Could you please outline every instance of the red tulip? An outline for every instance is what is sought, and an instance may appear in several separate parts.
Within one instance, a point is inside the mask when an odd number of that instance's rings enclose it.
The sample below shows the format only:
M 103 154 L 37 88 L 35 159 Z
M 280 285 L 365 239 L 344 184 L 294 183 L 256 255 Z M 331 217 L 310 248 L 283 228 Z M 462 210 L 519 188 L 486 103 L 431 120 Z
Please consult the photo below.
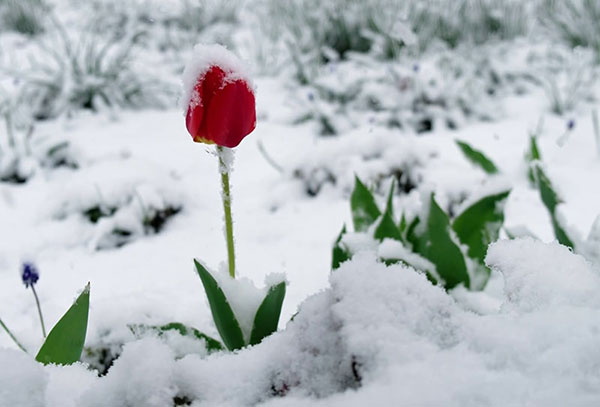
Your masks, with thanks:
M 214 64 L 209 67 L 207 71 L 200 75 L 196 80 L 191 99 L 188 104 L 186 119 L 186 126 L 194 141 L 212 144 L 232 148 L 238 146 L 242 139 L 254 130 L 256 124 L 255 97 L 252 89 L 245 79 L 238 74 Z

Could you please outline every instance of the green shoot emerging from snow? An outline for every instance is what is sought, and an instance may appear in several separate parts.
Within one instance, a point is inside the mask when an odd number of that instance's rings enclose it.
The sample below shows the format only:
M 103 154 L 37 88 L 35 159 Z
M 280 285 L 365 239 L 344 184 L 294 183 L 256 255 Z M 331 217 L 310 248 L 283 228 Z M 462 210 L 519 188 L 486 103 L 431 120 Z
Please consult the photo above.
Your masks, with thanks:
M 389 193 L 384 212 L 380 210 L 373 195 L 357 177 L 355 186 L 351 199 L 351 207 L 355 233 L 364 235 L 379 243 L 378 253 L 381 260 L 387 263 L 404 263 L 426 274 L 431 281 L 441 283 L 447 290 L 462 284 L 469 289 L 482 289 L 489 276 L 489 270 L 483 262 L 489 244 L 497 240 L 504 219 L 503 205 L 511 191 L 508 190 L 482 197 L 463 210 L 454 220 L 438 205 L 433 194 L 428 197 L 427 208 L 422 214 L 411 215 L 402 212 L 399 222 L 395 216 L 392 203 L 394 191 L 393 183 Z M 332 267 L 336 269 L 353 255 L 351 247 L 345 239 L 349 234 L 345 226 L 334 243 Z

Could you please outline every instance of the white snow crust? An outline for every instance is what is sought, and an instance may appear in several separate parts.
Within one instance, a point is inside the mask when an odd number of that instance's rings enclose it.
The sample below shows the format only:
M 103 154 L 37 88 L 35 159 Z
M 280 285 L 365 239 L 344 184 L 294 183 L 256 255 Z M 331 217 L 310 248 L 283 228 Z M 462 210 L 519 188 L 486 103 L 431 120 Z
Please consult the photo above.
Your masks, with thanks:
M 260 345 L 231 354 L 214 354 L 208 357 L 192 354 L 177 360 L 167 344 L 151 337 L 125 345 L 121 356 L 105 377 L 95 379 L 80 365 L 62 368 L 42 367 L 23 354 L 10 350 L 0 350 L 0 363 L 4 367 L 0 380 L 0 389 L 10 389 L 1 400 L 24 406 L 38 406 L 51 399 L 58 405 L 99 406 L 166 406 L 176 395 L 194 400 L 192 405 L 331 406 L 394 405 L 493 406 L 521 405 L 592 405 L 600 401 L 600 355 L 597 344 L 600 339 L 600 302 L 595 294 L 600 290 L 600 278 L 583 258 L 556 244 L 525 239 L 495 243 L 486 260 L 505 279 L 500 308 L 477 314 L 464 308 L 440 288 L 434 286 L 422 275 L 400 265 L 386 266 L 377 262 L 373 254 L 361 252 L 330 276 L 331 288 L 306 300 L 286 329 L 268 338 Z M 68 377 L 78 384 L 78 391 L 60 393 L 55 390 Z M 15 383 L 35 383 L 34 393 Z M 484 302 L 480 294 L 474 292 L 472 301 Z M 536 266 L 541 258 L 544 263 L 542 268 Z
M 12 169 L 29 179 L 24 184 L 0 181 L 0 315 L 29 352 L 24 355 L 0 329 L 0 407 L 119 407 L 174 406 L 174 400 L 193 406 L 447 406 L 451 407 L 600 406 L 600 314 L 599 310 L 600 234 L 599 144 L 592 119 L 600 93 L 597 56 L 590 48 L 573 48 L 543 34 L 476 45 L 463 43 L 451 49 L 435 43 L 427 52 L 405 53 L 389 60 L 383 53 L 391 36 L 411 43 L 405 23 L 383 8 L 388 30 L 360 32 L 375 41 L 370 52 L 348 52 L 341 59 L 332 48 L 313 45 L 310 32 L 328 33 L 329 13 L 335 2 L 301 1 L 316 5 L 289 23 L 303 24 L 302 16 L 314 16 L 310 29 L 293 32 L 264 17 L 263 1 L 241 2 L 237 17 L 226 13 L 234 2 L 165 0 L 104 1 L 45 0 L 52 13 L 63 24 L 76 53 L 87 59 L 88 45 L 118 44 L 101 62 L 110 64 L 127 43 L 117 33 L 140 32 L 121 80 L 108 87 L 109 106 L 96 94 L 92 110 L 79 108 L 71 92 L 104 83 L 94 72 L 75 78 L 51 23 L 42 34 L 27 36 L 0 27 L 0 68 L 0 83 L 0 115 L 3 119 L 22 88 L 34 91 L 13 114 L 14 123 L 25 126 L 34 105 L 49 103 L 61 116 L 36 121 L 31 139 L 17 128 L 18 149 L 9 149 L 5 123 L 0 123 L 0 178 Z M 278 331 L 259 345 L 232 353 L 210 353 L 205 342 L 171 331 L 160 335 L 150 329 L 138 336 L 129 325 L 158 326 L 177 321 L 219 339 L 192 258 L 216 265 L 226 259 L 218 166 L 213 150 L 191 142 L 181 113 L 194 97 L 194 84 L 213 63 L 227 70 L 227 80 L 242 79 L 255 89 L 259 127 L 236 150 L 233 211 L 239 281 L 217 272 L 247 335 L 259 300 L 271 284 L 289 281 Z M 348 200 L 357 174 L 373 191 L 383 209 L 391 178 L 399 181 L 393 201 L 396 219 L 426 213 L 431 191 L 442 209 L 455 215 L 475 199 L 509 185 L 512 191 L 504 206 L 505 220 L 501 234 L 538 237 L 498 242 L 490 247 L 487 261 L 493 272 L 483 291 L 471 292 L 459 286 L 448 294 L 408 267 L 378 264 L 374 255 L 409 256 L 403 248 L 388 239 L 381 244 L 365 233 L 347 233 L 341 241 L 357 255 L 331 274 L 331 245 L 344 223 L 352 230 Z M 54 326 L 86 282 L 91 281 L 90 319 L 82 362 L 68 367 L 39 365 L 33 359 L 42 342 L 34 300 L 18 278 L 22 259 L 35 262 L 42 274 L 37 287 L 47 327 Z M 559 218 L 576 244 L 574 252 L 556 243 L 548 214 L 528 177 L 524 157 L 531 133 L 536 135 L 546 173 L 560 195 Z M 454 140 L 463 140 L 486 154 L 502 172 L 493 179 L 465 159 Z M 147 232 L 147 212 L 179 208 L 158 233 Z M 197 41 L 222 43 L 265 74 L 252 79 L 247 65 L 222 46 L 190 46 Z M 396 4 L 397 0 L 353 1 L 354 11 L 365 5 Z M 46 151 L 60 141 L 69 146 L 50 161 Z M 93 222 L 86 213 L 97 206 L 110 212 Z M 552 112 L 553 97 L 566 103 L 564 113 Z M 130 107 L 122 95 L 142 91 Z M 32 79 L 60 88 L 56 96 Z M 183 97 L 176 101 L 186 60 Z M 305 69 L 308 84 L 298 81 L 299 68 Z M 284 28 L 269 39 L 263 29 Z M 354 13 L 349 23 L 362 22 L 364 14 Z M 38 48 L 42 42 L 59 60 Z M 130 233 L 125 245 L 116 232 Z M 431 131 L 419 131 L 423 122 L 431 124 Z M 67 165 L 52 166 L 65 157 Z

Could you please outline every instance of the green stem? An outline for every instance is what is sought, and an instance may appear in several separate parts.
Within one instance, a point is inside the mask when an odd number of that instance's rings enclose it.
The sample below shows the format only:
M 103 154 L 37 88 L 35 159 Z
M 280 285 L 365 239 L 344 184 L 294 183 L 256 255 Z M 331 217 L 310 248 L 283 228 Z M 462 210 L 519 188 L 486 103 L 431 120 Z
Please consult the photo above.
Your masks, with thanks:
M 38 297 L 33 284 L 31 286 L 32 292 L 33 292 L 37 307 L 40 320 L 41 327 L 43 335 L 44 339 L 45 338 L 47 337 L 43 318 L 40 303 Z
M 231 210 L 231 196 L 229 180 L 229 169 L 224 157 L 224 148 L 221 146 L 217 146 L 217 151 L 219 159 L 219 170 L 221 174 L 222 194 L 222 198 L 225 217 L 225 229 L 228 257 L 229 273 L 232 278 L 235 278 L 235 257 L 233 231 L 233 224 Z
M 15 343 L 20 349 L 27 353 L 26 349 L 25 348 L 16 338 L 8 328 L 3 322 L 0 318 L 0 326 L 6 331 L 9 336 Z

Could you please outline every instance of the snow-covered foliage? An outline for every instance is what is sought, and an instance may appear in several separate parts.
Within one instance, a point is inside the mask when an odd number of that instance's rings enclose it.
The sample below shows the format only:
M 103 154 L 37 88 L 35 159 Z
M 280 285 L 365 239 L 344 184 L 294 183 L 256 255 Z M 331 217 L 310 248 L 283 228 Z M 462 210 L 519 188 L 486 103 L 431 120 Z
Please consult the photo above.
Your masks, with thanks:
M 584 259 L 555 244 L 545 244 L 528 239 L 494 244 L 488 256 L 488 263 L 505 282 L 503 288 L 470 298 L 473 307 L 487 302 L 497 304 L 484 312 L 474 312 L 454 300 L 424 277 L 401 266 L 385 266 L 366 253 L 344 265 L 331 276 L 331 288 L 310 298 L 300 305 L 298 313 L 285 329 L 260 345 L 234 354 L 190 354 L 179 359 L 165 342 L 150 337 L 127 345 L 106 376 L 97 379 L 81 365 L 61 368 L 40 366 L 13 350 L 0 351 L 3 366 L 0 393 L 6 405 L 35 406 L 51 402 L 66 406 L 166 406 L 181 403 L 193 405 L 257 405 L 274 406 L 394 404 L 442 404 L 452 406 L 478 405 L 545 404 L 567 399 L 575 405 L 586 405 L 597 400 L 600 356 L 595 350 L 599 337 L 597 326 L 600 304 L 595 294 L 600 288 L 600 278 Z M 75 391 L 66 391 L 68 384 L 78 383 Z M 23 379 L 29 386 L 18 385 Z
M 174 56 L 192 46 L 200 41 L 208 43 L 215 42 L 230 46 L 232 45 L 231 32 L 238 23 L 238 17 L 243 1 L 239 0 L 229 0 L 225 1 L 215 0 L 132 0 L 128 1 L 110 0 L 92 0 L 84 2 L 77 2 L 72 6 L 79 8 L 78 14 L 87 16 L 86 24 L 90 24 L 90 29 L 102 35 L 116 36 L 122 36 L 132 32 L 141 34 L 138 43 L 142 47 L 157 50 L 167 56 Z M 83 22 L 72 21 L 77 25 Z M 172 61 L 181 64 L 183 61 Z
M 600 189 L 600 125 L 598 119 L 598 4 L 591 0 L 439 0 L 417 1 L 393 0 L 230 0 L 91 0 L 0 0 L 0 316 L 29 354 L 23 353 L 0 326 L 0 407 L 85 406 L 290 406 L 437 405 L 451 406 L 596 405 L 600 402 L 600 300 Z M 257 123 L 255 132 L 236 148 L 236 163 L 231 175 L 237 251 L 237 281 L 220 272 L 213 273 L 242 326 L 245 345 L 231 352 L 215 340 L 220 335 L 192 258 L 224 271 L 219 171 L 212 150 L 190 142 L 177 101 L 182 74 L 196 43 L 222 45 L 248 63 L 256 93 Z M 392 227 L 432 212 L 432 196 L 450 224 L 480 198 L 510 189 L 510 195 L 493 209 L 505 219 L 490 219 L 482 230 L 487 257 L 474 258 L 456 230 L 446 229 L 447 238 L 463 256 L 469 280 L 484 274 L 474 285 L 432 283 L 442 259 L 411 243 L 374 233 L 383 222 L 381 215 L 367 228 L 352 230 L 351 196 L 357 175 L 364 183 L 380 211 L 393 207 Z M 19 278 L 21 263 L 32 260 L 43 273 L 37 287 L 48 328 L 55 325 L 82 286 L 91 281 L 89 323 L 81 361 L 70 366 L 42 365 L 33 359 L 42 344 L 37 313 Z M 263 295 L 284 272 L 287 283 L 278 332 L 245 347 Z M 332 271 L 332 245 L 341 242 L 352 255 Z M 493 171 L 467 156 L 459 140 L 494 163 Z M 206 68 L 198 59 L 187 80 Z M 335 243 L 344 223 L 348 231 Z M 428 225 L 415 226 L 422 237 Z
M 42 33 L 44 30 L 46 22 L 45 13 L 47 13 L 49 8 L 45 0 L 5 0 L 0 3 L 0 21 L 2 24 L 0 30 L 5 30 L 12 31 L 27 35 L 32 36 Z
M 405 2 L 408 9 L 407 16 L 408 23 L 418 39 L 418 45 L 421 49 L 425 49 L 441 45 L 453 48 L 466 44 L 482 44 L 502 40 L 510 40 L 528 34 L 531 29 L 532 22 L 533 2 L 524 2 L 517 0 L 460 0 L 456 1 L 440 0 L 428 0 L 420 2 Z
M 32 115 L 38 120 L 50 119 L 63 114 L 71 114 L 81 109 L 98 110 L 112 108 L 121 108 L 160 107 L 165 105 L 169 94 L 173 97 L 173 88 L 167 83 L 137 67 L 132 66 L 132 47 L 136 37 L 122 39 L 121 43 L 105 42 L 96 35 L 88 34 L 75 39 L 60 28 L 55 37 L 48 40 L 41 40 L 28 56 L 28 65 L 7 68 L 16 81 L 18 90 L 29 103 Z
M 600 4 L 593 0 L 541 0 L 538 8 L 541 24 L 548 29 L 549 34 L 573 47 L 588 47 L 595 52 L 596 58 L 600 58 Z

